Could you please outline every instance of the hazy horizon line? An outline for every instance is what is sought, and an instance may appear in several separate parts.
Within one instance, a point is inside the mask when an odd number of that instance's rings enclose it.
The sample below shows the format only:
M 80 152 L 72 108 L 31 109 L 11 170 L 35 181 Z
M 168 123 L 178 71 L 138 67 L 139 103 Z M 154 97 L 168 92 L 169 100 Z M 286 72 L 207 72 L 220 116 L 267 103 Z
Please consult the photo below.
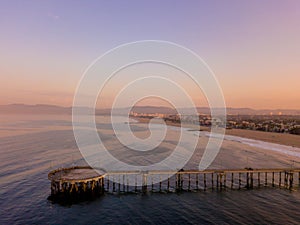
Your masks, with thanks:
M 71 108 L 74 106 L 70 105 L 68 106 L 55 104 L 39 103 L 34 104 L 18 103 L 10 103 L 8 104 L 0 104 L 0 106 L 20 105 L 29 106 L 52 106 L 64 108 Z M 242 109 L 261 110 L 300 110 L 300 108 L 257 108 L 249 107 L 243 106 L 245 107 L 240 106 L 238 107 L 226 106 L 226 109 L 230 108 L 231 109 Z M 171 108 L 173 107 L 155 105 L 138 105 L 133 107 L 160 107 L 173 109 Z M 110 109 L 112 108 L 106 107 L 97 107 L 94 109 Z M 208 106 L 196 106 L 196 108 L 211 108 Z M 126 106 L 122 107 L 118 107 L 121 109 L 124 108 L 128 108 L 131 106 Z M 189 108 L 187 107 L 178 107 L 181 108 Z M 217 107 L 215 108 L 219 108 L 221 107 Z

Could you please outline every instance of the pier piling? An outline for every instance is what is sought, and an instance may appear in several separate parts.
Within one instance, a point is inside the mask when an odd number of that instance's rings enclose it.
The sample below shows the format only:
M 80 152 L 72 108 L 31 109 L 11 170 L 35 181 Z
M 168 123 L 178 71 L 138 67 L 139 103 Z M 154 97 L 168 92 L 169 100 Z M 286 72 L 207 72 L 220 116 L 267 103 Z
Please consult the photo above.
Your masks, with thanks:
M 96 173 L 91 167 L 73 167 L 71 168 L 62 168 L 50 172 L 48 177 L 51 182 L 51 195 L 70 196 L 75 196 L 84 194 L 102 194 L 112 192 L 125 193 L 127 192 L 144 193 L 157 191 L 161 192 L 188 191 L 199 190 L 205 191 L 208 189 L 221 191 L 227 188 L 234 189 L 252 189 L 255 187 L 260 187 L 262 183 L 260 174 L 264 174 L 264 186 L 285 188 L 291 190 L 296 187 L 300 187 L 300 169 L 253 169 L 211 170 L 199 171 L 195 170 L 165 171 L 123 171 L 103 172 L 102 174 Z M 295 179 L 298 179 L 298 185 L 293 184 Z M 129 181 L 134 181 L 133 185 L 129 187 Z M 141 181 L 141 186 L 138 186 L 138 181 Z M 268 179 L 268 175 L 273 177 Z M 257 180 L 253 178 L 257 176 Z M 148 184 L 152 186 L 148 188 Z

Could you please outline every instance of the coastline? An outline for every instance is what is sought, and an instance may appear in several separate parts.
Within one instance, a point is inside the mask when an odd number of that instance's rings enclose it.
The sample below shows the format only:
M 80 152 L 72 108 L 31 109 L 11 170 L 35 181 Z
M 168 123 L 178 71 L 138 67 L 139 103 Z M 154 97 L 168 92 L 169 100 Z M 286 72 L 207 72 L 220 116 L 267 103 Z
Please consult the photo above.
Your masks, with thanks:
M 300 136 L 291 134 L 281 133 L 266 132 L 260 131 L 251 130 L 237 129 L 226 129 L 226 135 L 230 135 L 245 138 L 272 143 L 289 146 L 300 148 Z M 137 117 L 133 117 L 131 118 L 136 120 L 140 123 L 149 123 L 150 119 L 146 118 Z M 169 121 L 166 121 L 166 124 L 170 126 L 178 127 L 182 126 L 180 125 L 182 124 Z M 183 124 L 183 127 L 192 129 L 196 129 L 194 128 L 198 127 L 192 124 Z M 201 126 L 201 128 L 200 126 L 201 131 L 210 131 L 210 128 Z

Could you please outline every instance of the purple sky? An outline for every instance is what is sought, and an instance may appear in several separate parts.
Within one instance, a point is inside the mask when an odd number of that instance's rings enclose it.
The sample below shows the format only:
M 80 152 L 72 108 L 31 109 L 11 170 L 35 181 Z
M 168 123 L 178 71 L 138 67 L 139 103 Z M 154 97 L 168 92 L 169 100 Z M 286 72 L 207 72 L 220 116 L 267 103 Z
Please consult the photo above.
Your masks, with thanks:
M 99 1 L 0 1 L 0 50 L 0 72 L 1 76 L 0 91 L 0 104 L 19 103 L 35 104 L 40 103 L 63 105 L 71 105 L 74 92 L 77 84 L 87 66 L 96 58 L 112 48 L 124 43 L 147 39 L 165 40 L 177 43 L 191 49 L 204 59 L 215 73 L 223 90 L 227 105 L 233 107 L 272 108 L 300 108 L 300 96 L 299 92 L 300 72 L 300 1 L 199 1 Z

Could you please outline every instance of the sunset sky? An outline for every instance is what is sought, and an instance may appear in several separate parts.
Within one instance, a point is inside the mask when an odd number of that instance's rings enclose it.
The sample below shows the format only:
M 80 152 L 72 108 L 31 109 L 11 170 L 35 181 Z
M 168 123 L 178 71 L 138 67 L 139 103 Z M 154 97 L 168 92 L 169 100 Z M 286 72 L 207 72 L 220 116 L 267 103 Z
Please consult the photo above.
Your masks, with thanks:
M 265 108 L 300 109 L 300 1 L 295 0 L 245 1 L 123 1 L 12 1 L 0 1 L 0 65 L 1 80 L 0 85 L 0 104 L 22 103 L 27 104 L 52 104 L 66 106 L 71 106 L 74 93 L 77 85 L 83 73 L 92 61 L 109 50 L 124 43 L 147 39 L 162 40 L 178 43 L 192 50 L 202 57 L 214 72 L 223 90 L 226 103 L 228 107 L 249 107 L 259 109 Z M 106 101 L 112 100 L 108 93 Z M 192 97 L 197 99 L 198 95 Z

